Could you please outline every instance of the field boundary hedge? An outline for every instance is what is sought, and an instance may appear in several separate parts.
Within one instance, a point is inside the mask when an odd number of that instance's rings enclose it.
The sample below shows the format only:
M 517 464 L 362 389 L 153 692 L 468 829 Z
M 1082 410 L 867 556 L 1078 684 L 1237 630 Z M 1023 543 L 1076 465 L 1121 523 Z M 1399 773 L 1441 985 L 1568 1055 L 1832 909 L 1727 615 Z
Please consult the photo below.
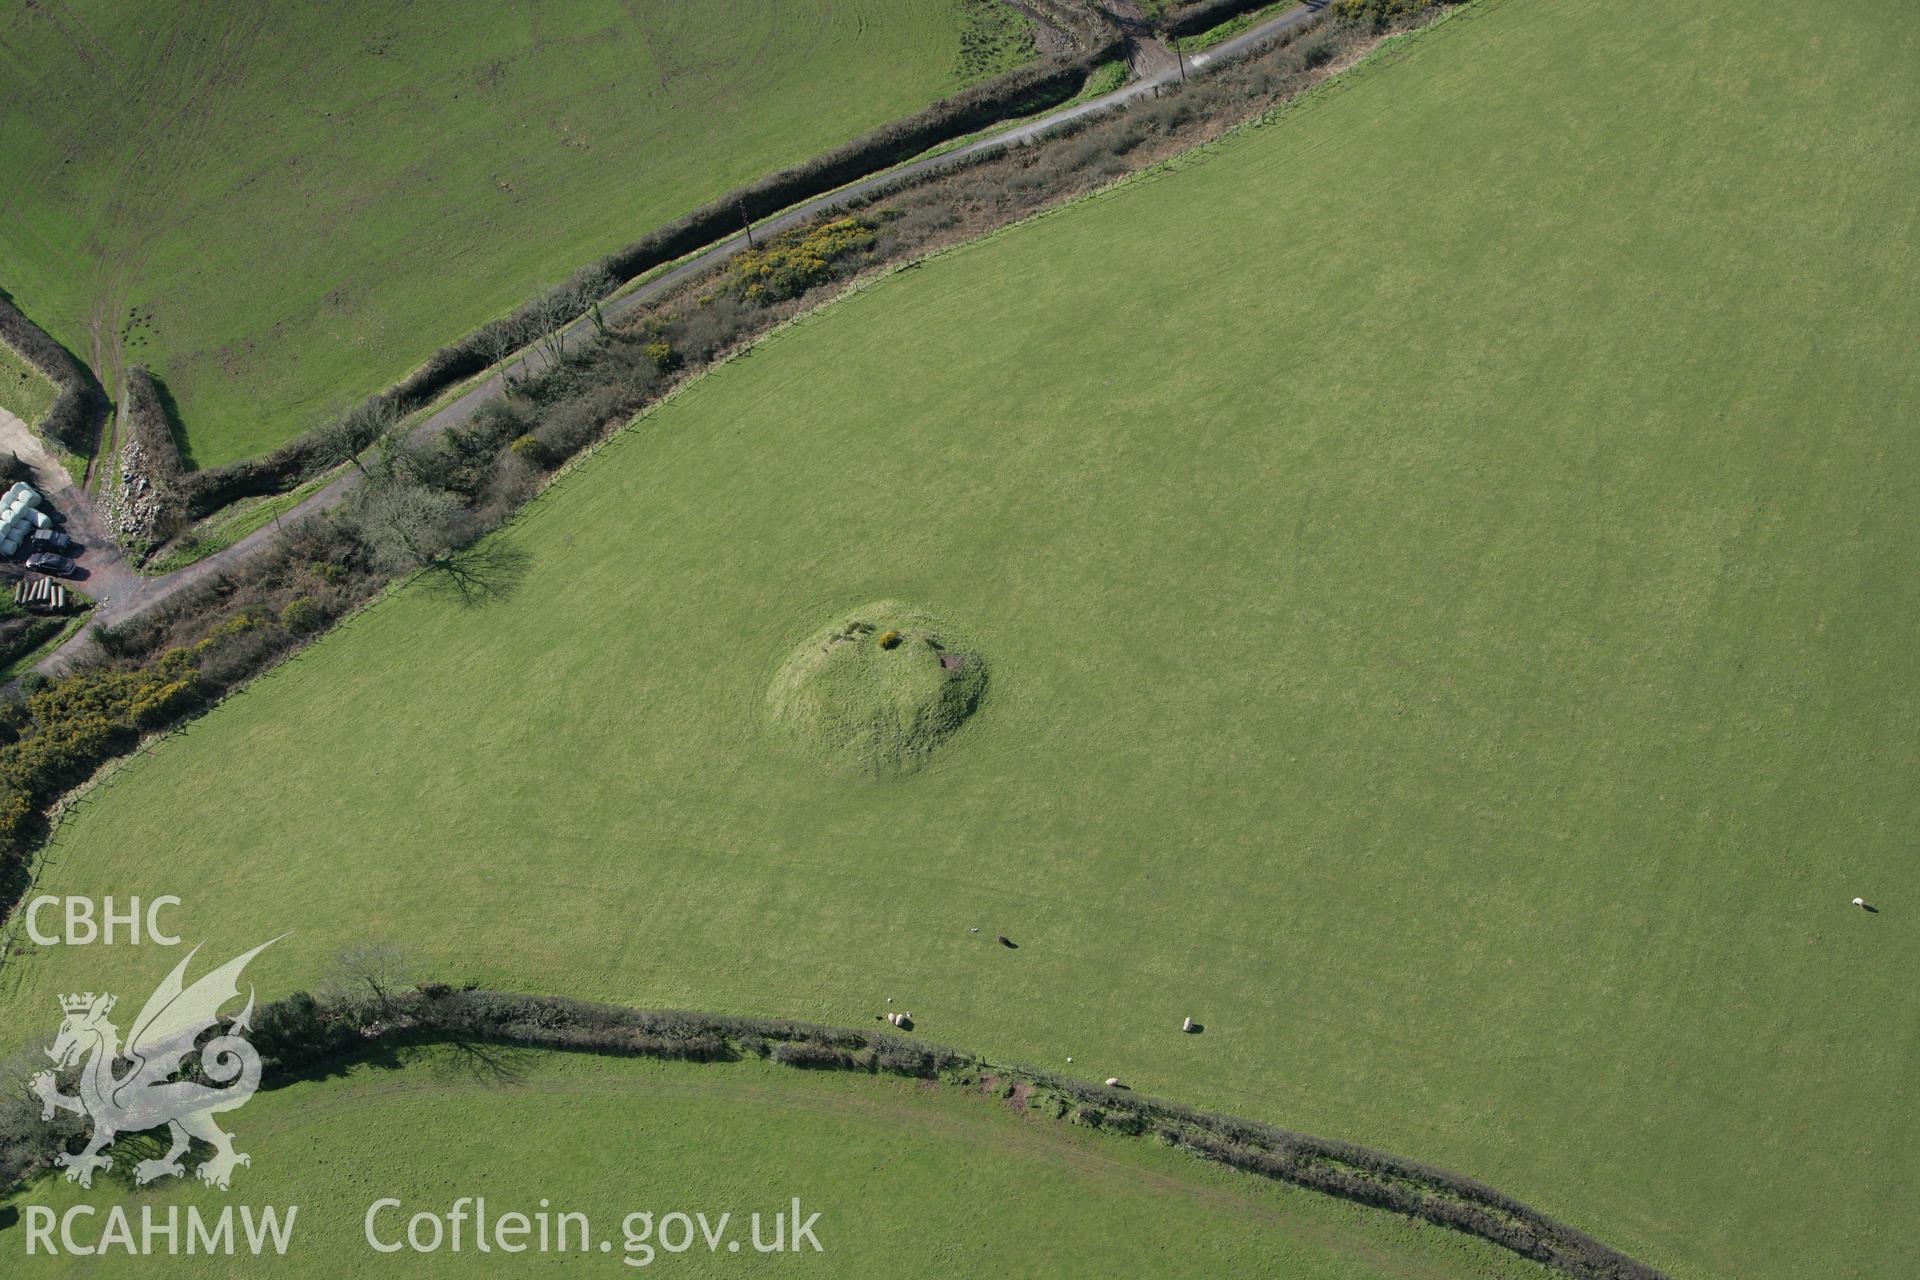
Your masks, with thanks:
M 367 994 L 321 1000 L 303 991 L 258 1009 L 251 1034 L 269 1087 L 370 1049 L 441 1043 L 478 1043 L 694 1062 L 727 1062 L 757 1058 L 796 1068 L 898 1076 L 973 1088 L 992 1083 L 1009 1096 L 1015 1083 L 1028 1086 L 1028 1107 L 1051 1112 L 1054 1118 L 1131 1136 L 1147 1136 L 1241 1171 L 1400 1213 L 1483 1240 L 1578 1280 L 1667 1280 L 1663 1274 L 1477 1180 L 1393 1154 L 1251 1121 L 1025 1066 L 993 1063 L 980 1055 L 891 1033 L 789 1020 L 627 1007 L 555 997 L 455 988 L 431 983 L 397 992 L 366 982 Z M 0 1134 L 0 1190 L 33 1174 L 64 1135 L 47 1125 L 38 1134 Z
M 1191 36 L 1206 31 L 1228 20 L 1273 4 L 1274 0 L 1195 0 L 1163 14 L 1158 25 L 1163 34 L 1175 37 Z
M 729 192 L 580 268 L 565 282 L 435 352 L 396 384 L 369 397 L 346 416 L 409 413 L 463 380 L 484 372 L 552 327 L 558 315 L 570 321 L 641 275 L 740 233 L 743 226 L 897 165 L 930 149 L 1001 122 L 1053 107 L 1071 99 L 1102 64 L 1119 55 L 1125 40 L 1116 27 L 1088 10 L 1054 3 L 1045 12 L 1077 44 L 1069 58 L 1043 58 L 870 131 L 838 147 Z M 316 428 L 263 456 L 183 475 L 179 487 L 186 520 L 199 519 L 240 498 L 283 492 L 336 460 L 320 439 L 326 428 Z
M 721 265 L 644 314 L 605 331 L 426 446 L 403 443 L 362 462 L 356 456 L 397 425 L 367 405 L 308 438 L 329 460 L 360 466 L 362 498 L 388 489 L 405 509 L 371 514 L 413 526 L 377 528 L 353 501 L 292 521 L 257 556 L 220 571 L 115 625 L 94 622 L 88 645 L 54 678 L 30 671 L 0 701 L 0 921 L 10 914 L 36 873 L 36 853 L 71 806 L 66 797 L 157 729 L 178 727 L 413 574 L 428 573 L 466 599 L 496 571 L 478 540 L 528 513 L 528 504 L 602 444 L 615 443 L 706 372 L 777 337 L 788 324 L 852 289 L 1114 189 L 1115 178 L 1173 166 L 1323 96 L 1376 55 L 1333 73 L 1349 55 L 1381 43 L 1374 34 L 1313 24 L 1165 96 L 1086 118 L 1039 143 L 886 188 L 867 202 L 880 242 L 842 265 L 821 261 L 822 275 L 803 296 L 761 304 L 747 300 L 731 265 Z M 768 242 L 803 244 L 828 225 L 804 224 Z M 1312 49 L 1334 48 L 1333 59 L 1309 59 L 1304 37 L 1315 32 Z
M 0 338 L 53 383 L 58 393 L 36 429 L 72 454 L 85 454 L 91 447 L 107 400 L 90 372 L 71 352 L 27 317 L 4 292 L 0 290 Z
M 177 480 L 185 468 L 173 431 L 167 398 L 158 380 L 144 367 L 136 365 L 128 367 L 121 415 L 129 430 L 130 442 L 137 443 L 146 454 L 145 473 L 157 484 L 167 484 Z
M 103 492 L 102 511 L 119 540 L 147 546 L 167 536 L 175 522 L 176 492 L 185 468 L 174 429 L 171 401 L 159 380 L 142 366 L 128 367 L 119 412 L 120 426 L 119 455 L 111 484 Z
M 279 1079 L 373 1047 L 467 1039 L 548 1049 L 708 1061 L 766 1058 L 794 1067 L 886 1074 L 978 1086 L 984 1077 L 1025 1084 L 1057 1118 L 1162 1141 L 1243 1171 L 1402 1213 L 1475 1236 L 1579 1280 L 1664 1280 L 1661 1273 L 1479 1182 L 1387 1153 L 1200 1110 L 1027 1067 L 994 1064 L 976 1055 L 887 1033 L 790 1021 L 659 1011 L 429 985 L 416 990 L 355 1001 L 321 1001 L 303 993 L 260 1009 L 253 1037 Z M 297 595 L 280 613 L 264 614 L 249 603 L 188 649 L 174 648 L 143 669 L 86 671 L 43 688 L 0 720 L 0 763 L 19 788 L 0 808 L 0 901 L 12 902 L 30 873 L 24 852 L 28 837 L 45 834 L 43 804 L 154 729 L 174 722 L 269 665 L 298 642 L 367 600 L 375 587 L 351 574 L 361 552 L 337 525 L 317 521 L 290 534 L 275 571 Z M 38 1169 L 60 1128 L 23 1121 L 0 1096 L 0 1190 Z M 1184 103 L 1174 96 L 1111 123 L 1116 135 L 1139 129 L 1153 112 L 1172 120 Z M 1061 139 L 1061 148 L 1124 154 L 1091 126 Z M 241 587 L 216 580 L 206 591 L 226 602 Z

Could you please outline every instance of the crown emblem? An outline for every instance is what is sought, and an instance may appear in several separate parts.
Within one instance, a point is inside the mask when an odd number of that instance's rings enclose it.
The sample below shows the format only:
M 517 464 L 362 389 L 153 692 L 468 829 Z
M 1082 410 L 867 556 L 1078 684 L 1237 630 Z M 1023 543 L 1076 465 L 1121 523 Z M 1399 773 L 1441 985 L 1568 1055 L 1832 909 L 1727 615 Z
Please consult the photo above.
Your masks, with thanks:
M 76 994 L 59 997 L 62 1011 L 69 1014 L 89 1012 L 98 1004 L 100 1013 L 104 1015 L 111 1010 L 118 997 L 88 992 L 84 994 Z

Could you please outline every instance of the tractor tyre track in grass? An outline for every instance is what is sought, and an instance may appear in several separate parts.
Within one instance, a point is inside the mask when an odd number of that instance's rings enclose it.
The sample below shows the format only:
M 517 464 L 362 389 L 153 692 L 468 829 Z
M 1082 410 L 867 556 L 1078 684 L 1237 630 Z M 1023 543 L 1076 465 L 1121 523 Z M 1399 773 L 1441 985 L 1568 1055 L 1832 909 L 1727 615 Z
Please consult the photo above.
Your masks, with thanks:
M 270 523 L 192 565 L 166 575 L 139 575 L 104 535 L 105 524 L 78 487 L 55 494 L 55 503 L 91 539 L 84 563 L 90 576 L 82 585 L 98 602 L 93 618 L 62 647 L 39 664 L 37 670 L 49 676 L 67 670 L 93 625 L 119 625 L 187 588 L 241 565 L 266 548 L 277 533 L 281 522 Z M 834 192 L 800 203 L 754 227 L 757 236 L 773 235 L 898 184 L 1035 141 L 1072 122 L 1141 100 L 1182 78 L 1168 49 L 1146 34 L 1144 25 L 1133 40 L 1128 61 L 1136 69 L 1159 67 L 1108 94 L 1066 106 L 988 137 L 866 177 Z M 455 398 L 430 414 L 412 430 L 416 440 L 434 437 L 467 420 L 485 403 L 505 394 L 507 376 L 536 376 L 552 362 L 531 347 L 486 374 Z M 748 246 L 744 235 L 712 246 L 603 305 L 602 315 L 616 321 L 723 263 Z M 1332 0 L 1311 0 L 1185 61 L 1190 74 L 1250 53 L 1276 38 L 1315 21 Z M 297 521 L 338 507 L 360 478 L 351 470 L 284 515 L 283 521 Z M 570 336 L 587 333 L 594 320 L 584 315 L 563 328 Z M 47 465 L 35 464 L 43 477 L 59 473 L 49 456 Z M 0 436 L 14 437 L 11 428 L 0 422 Z

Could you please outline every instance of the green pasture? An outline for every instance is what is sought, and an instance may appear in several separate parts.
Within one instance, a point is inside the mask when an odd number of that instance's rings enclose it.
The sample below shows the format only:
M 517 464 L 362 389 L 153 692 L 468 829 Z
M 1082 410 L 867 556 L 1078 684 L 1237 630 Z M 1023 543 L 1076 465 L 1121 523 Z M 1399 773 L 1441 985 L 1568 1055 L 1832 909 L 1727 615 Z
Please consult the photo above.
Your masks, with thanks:
M 223 0 L 78 0 L 11 7 L 0 28 L 0 287 L 113 385 L 123 364 L 144 363 L 163 378 L 180 405 L 194 462 L 205 467 L 263 451 L 400 376 L 437 347 L 505 311 L 599 255 L 755 177 L 802 160 L 1030 55 L 990 5 L 984 21 L 964 0 L 592 0 L 490 9 L 485 22 L 450 0 L 262 7 Z
M 862 1022 L 897 1000 L 930 1038 L 1267 1120 L 1393 1150 L 1487 1180 L 1687 1280 L 1804 1280 L 1901 1274 L 1919 1251 L 1920 1115 L 1905 1101 L 1919 1062 L 1919 648 L 1919 168 L 1901 161 L 1920 102 L 1920 37 L 1889 0 L 1717 1 L 1646 14 L 1593 0 L 1480 3 L 1365 66 L 1273 125 L 854 294 L 696 384 L 567 477 L 502 537 L 526 559 L 506 599 L 475 607 L 425 581 L 398 593 L 94 790 L 55 837 L 41 892 L 182 896 L 185 933 L 225 955 L 295 929 L 256 965 L 264 994 L 322 981 L 336 948 L 387 939 L 445 979 L 637 1003 Z M 962 633 L 992 673 L 979 708 L 913 776 L 877 782 L 822 766 L 768 722 L 768 687 L 795 646 L 869 601 L 921 609 Z M 64 990 L 150 991 L 167 952 L 19 947 L 0 971 L 0 1028 L 44 1037 Z
M 0 409 L 11 413 L 30 426 L 36 424 L 51 405 L 57 394 L 57 388 L 49 379 L 10 346 L 0 341 Z
M 780 1275 L 1285 1276 L 1292 1280 L 1450 1280 L 1545 1277 L 1545 1271 L 1457 1233 L 1377 1213 L 1212 1165 L 1142 1138 L 1115 1137 L 1039 1115 L 984 1090 L 750 1064 L 685 1065 L 492 1048 L 414 1050 L 262 1094 L 222 1121 L 254 1163 L 236 1172 L 229 1193 L 178 1180 L 136 1191 L 125 1171 L 157 1150 L 123 1143 L 124 1159 L 86 1190 L 48 1177 L 11 1198 L 23 1220 L 0 1232 L 11 1276 L 102 1274 L 99 1260 L 25 1255 L 26 1207 L 126 1206 L 137 1231 L 143 1206 L 216 1215 L 227 1205 L 300 1206 L 285 1259 L 111 1258 L 113 1275 L 290 1275 L 539 1274 L 598 1267 L 608 1274 Z M 585 1215 L 590 1248 L 578 1251 L 583 1227 L 570 1223 L 567 1255 L 478 1253 L 471 1205 L 458 1252 L 382 1254 L 366 1243 L 366 1213 L 377 1200 L 400 1200 L 373 1219 L 377 1241 L 403 1242 L 410 1216 L 423 1211 L 445 1216 L 461 1196 L 485 1196 L 489 1222 L 518 1210 L 533 1219 L 545 1201 L 556 1242 L 561 1212 Z M 820 1248 L 757 1255 L 752 1214 L 760 1214 L 760 1242 L 775 1242 L 775 1218 L 798 1197 Z M 696 1224 L 692 1247 L 681 1251 L 685 1228 L 663 1221 L 672 1213 L 704 1214 L 718 1244 L 711 1250 Z

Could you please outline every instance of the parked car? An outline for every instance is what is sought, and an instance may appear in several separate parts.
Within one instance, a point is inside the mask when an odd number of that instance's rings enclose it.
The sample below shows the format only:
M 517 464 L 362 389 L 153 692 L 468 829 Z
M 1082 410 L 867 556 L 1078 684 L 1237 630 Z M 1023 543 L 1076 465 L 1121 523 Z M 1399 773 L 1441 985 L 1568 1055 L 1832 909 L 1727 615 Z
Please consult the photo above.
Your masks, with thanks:
M 38 552 L 28 557 L 26 564 L 28 569 L 55 576 L 67 576 L 72 574 L 77 566 L 73 560 L 65 556 L 49 552 Z
M 30 542 L 35 550 L 40 551 L 66 553 L 74 545 L 71 538 L 65 533 L 57 529 L 43 528 L 33 532 Z

